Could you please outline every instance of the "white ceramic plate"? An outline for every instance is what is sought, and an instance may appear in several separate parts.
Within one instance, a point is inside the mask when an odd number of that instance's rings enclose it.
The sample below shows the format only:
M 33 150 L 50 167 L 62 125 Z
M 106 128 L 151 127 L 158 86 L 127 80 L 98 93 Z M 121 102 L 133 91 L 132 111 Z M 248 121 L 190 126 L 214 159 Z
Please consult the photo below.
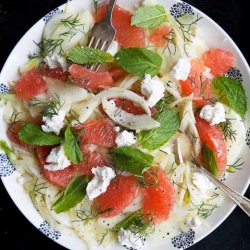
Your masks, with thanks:
M 12 199 L 23 214 L 32 224 L 48 237 L 64 247 L 71 249 L 87 249 L 83 242 L 73 235 L 69 235 L 65 232 L 54 231 L 40 215 L 35 208 L 29 196 L 24 191 L 22 187 L 17 181 L 18 176 L 17 172 L 4 153 L 0 150 L 0 176 L 4 185 Z M 250 80 L 249 66 L 240 51 L 230 37 L 214 22 L 200 11 L 185 3 L 180 1 L 168 0 L 158 0 L 157 2 L 165 6 L 170 11 L 172 15 L 180 15 L 188 11 L 196 16 L 197 12 L 203 18 L 199 21 L 198 26 L 202 33 L 203 38 L 207 41 L 208 46 L 212 48 L 214 47 L 226 49 L 232 51 L 236 56 L 236 66 L 230 73 L 232 77 L 237 77 L 245 87 L 248 97 L 250 97 L 250 85 L 247 84 Z M 43 28 L 46 22 L 54 13 L 63 11 L 64 5 L 53 10 L 35 24 L 22 38 L 13 50 L 6 62 L 2 70 L 0 78 L 0 93 L 8 92 L 8 83 L 14 80 L 18 77 L 18 67 L 27 61 L 27 55 L 29 52 L 33 53 L 37 51 L 37 47 L 33 41 L 39 42 L 40 41 Z M 208 219 L 209 227 L 202 227 L 174 236 L 169 240 L 160 240 L 156 242 L 150 242 L 145 245 L 144 250 L 155 249 L 162 249 L 175 250 L 181 248 L 187 248 L 205 237 L 218 227 L 230 214 L 235 207 L 233 202 L 226 198 L 220 208 L 216 209 Z M 249 186 L 250 169 L 246 166 L 250 159 L 250 129 L 248 125 L 242 153 L 242 162 L 245 162 L 241 170 L 229 175 L 225 182 L 234 189 L 243 194 Z M 88 8 L 92 5 L 92 0 L 72 0 L 73 7 L 77 10 L 82 10 Z M 6 125 L 2 119 L 2 108 L 0 108 L 0 116 L 1 140 L 7 140 L 5 133 L 6 129 Z M 118 0 L 118 4 L 127 7 L 133 6 L 138 1 Z M 123 249 L 120 245 L 115 245 L 113 250 Z

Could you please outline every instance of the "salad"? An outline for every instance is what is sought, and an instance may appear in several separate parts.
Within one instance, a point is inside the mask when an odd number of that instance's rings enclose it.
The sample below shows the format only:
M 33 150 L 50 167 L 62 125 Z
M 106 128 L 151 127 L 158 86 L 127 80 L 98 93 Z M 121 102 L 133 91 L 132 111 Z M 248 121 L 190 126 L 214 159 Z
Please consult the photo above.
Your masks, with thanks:
M 76 235 L 92 250 L 101 245 L 108 248 L 117 243 L 130 249 L 140 249 L 150 241 L 156 241 L 160 238 L 168 239 L 178 233 L 206 225 L 206 220 L 221 203 L 223 196 L 209 180 L 197 170 L 190 160 L 191 154 L 214 175 L 220 179 L 236 165 L 240 165 L 238 158 L 246 132 L 244 120 L 247 109 L 246 93 L 239 80 L 230 73 L 235 68 L 235 55 L 230 51 L 220 48 L 209 48 L 199 35 L 198 23 L 203 19 L 194 13 L 187 3 L 178 3 L 185 11 L 180 14 L 166 8 L 154 1 L 146 0 L 128 10 L 118 3 L 114 9 L 112 21 L 117 33 L 114 41 L 107 52 L 86 47 L 94 23 L 102 21 L 107 9 L 107 2 L 93 1 L 93 8 L 78 12 L 71 8 L 70 0 L 65 6 L 65 10 L 49 17 L 44 27 L 41 41 L 36 42 L 40 52 L 28 55 L 27 62 L 19 68 L 19 75 L 16 81 L 10 83 L 10 92 L 0 95 L 4 110 L 3 116 L 7 126 L 6 134 L 10 143 L 1 139 L 0 146 L 20 173 L 19 182 L 31 198 L 36 208 L 52 229 L 63 230 Z M 102 64 L 98 72 L 90 70 L 88 64 Z

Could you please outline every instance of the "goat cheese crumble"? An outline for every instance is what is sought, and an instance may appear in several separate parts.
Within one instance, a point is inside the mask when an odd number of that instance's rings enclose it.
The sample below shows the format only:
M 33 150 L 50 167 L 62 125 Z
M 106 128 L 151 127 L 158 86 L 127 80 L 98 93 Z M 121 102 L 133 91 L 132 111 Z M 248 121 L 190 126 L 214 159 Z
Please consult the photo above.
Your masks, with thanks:
M 188 78 L 191 68 L 191 64 L 189 59 L 187 58 L 180 58 L 172 69 L 170 73 L 176 80 L 186 80 Z
M 130 146 L 136 143 L 136 138 L 133 133 L 134 132 L 129 132 L 126 130 L 123 131 L 117 135 L 117 136 L 115 141 L 117 145 L 117 147 L 126 146 Z
M 198 172 L 194 172 L 192 175 L 192 181 L 195 186 L 199 189 L 201 196 L 205 199 L 206 199 L 210 196 L 206 193 L 210 190 L 215 188 L 216 186 L 204 175 Z
M 41 126 L 43 131 L 46 132 L 52 132 L 56 134 L 57 135 L 59 135 L 61 129 L 64 125 L 64 119 L 66 114 L 64 110 L 59 110 L 58 115 L 47 116 L 43 116 L 42 120 L 46 124 Z
M 118 240 L 122 246 L 127 246 L 125 247 L 129 249 L 133 249 L 137 250 L 142 248 L 141 247 L 143 246 L 143 243 L 141 239 L 132 232 L 129 230 L 125 230 L 122 228 L 121 228 L 118 233 Z
M 207 121 L 212 125 L 215 125 L 226 121 L 225 114 L 225 109 L 222 103 L 216 102 L 216 103 L 211 105 L 207 105 L 202 108 L 200 112 L 200 116 L 201 118 L 206 120 Z
M 69 166 L 71 165 L 71 163 L 67 156 L 66 157 L 64 149 L 62 143 L 60 146 L 53 148 L 48 156 L 47 155 L 46 161 L 47 163 L 51 163 L 49 164 L 44 165 L 44 168 L 51 171 L 55 171 L 64 169 Z
M 105 166 L 99 167 L 100 166 L 93 168 L 91 170 L 94 175 L 93 179 L 89 182 L 86 189 L 89 200 L 92 200 L 100 195 L 106 191 L 109 185 L 111 180 L 115 177 L 115 173 L 113 169 L 109 167 Z
M 142 81 L 141 86 L 141 93 L 147 97 L 147 101 L 150 107 L 153 107 L 164 95 L 165 88 L 164 85 L 157 76 L 154 76 L 152 79 L 151 76 L 149 74 L 145 74 L 145 79 Z
M 201 220 L 197 217 L 188 216 L 186 220 L 186 225 L 191 228 L 195 228 L 201 225 Z
M 59 67 L 63 69 L 63 72 L 67 71 L 69 66 L 69 65 L 66 60 L 65 58 L 59 56 L 59 55 L 54 54 L 50 57 L 51 56 L 46 56 L 43 61 L 48 65 L 50 69 L 56 68 Z

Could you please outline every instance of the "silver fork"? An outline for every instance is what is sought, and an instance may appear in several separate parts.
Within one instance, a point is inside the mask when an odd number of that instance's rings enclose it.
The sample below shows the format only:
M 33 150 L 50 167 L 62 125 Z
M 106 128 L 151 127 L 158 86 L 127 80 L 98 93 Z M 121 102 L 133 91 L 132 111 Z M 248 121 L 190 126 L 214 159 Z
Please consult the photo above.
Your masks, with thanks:
M 246 197 L 242 195 L 228 186 L 218 179 L 201 165 L 198 163 L 194 155 L 192 148 L 192 144 L 191 140 L 185 132 L 180 129 L 179 128 L 179 132 L 183 135 L 181 144 L 185 147 L 186 152 L 190 152 L 185 156 L 186 160 L 190 160 L 197 168 L 199 171 L 206 175 L 209 180 L 218 187 L 230 198 L 250 217 L 250 200 Z
M 95 24 L 91 31 L 91 34 L 89 38 L 87 46 L 90 47 L 99 49 L 105 51 L 107 51 L 110 47 L 114 39 L 116 32 L 116 31 L 112 24 L 112 15 L 114 7 L 115 4 L 117 0 L 110 0 L 108 6 L 108 8 L 106 14 L 104 18 L 101 22 Z M 86 67 L 91 70 L 98 71 L 101 65 L 101 63 L 96 63 L 98 64 L 88 64 Z

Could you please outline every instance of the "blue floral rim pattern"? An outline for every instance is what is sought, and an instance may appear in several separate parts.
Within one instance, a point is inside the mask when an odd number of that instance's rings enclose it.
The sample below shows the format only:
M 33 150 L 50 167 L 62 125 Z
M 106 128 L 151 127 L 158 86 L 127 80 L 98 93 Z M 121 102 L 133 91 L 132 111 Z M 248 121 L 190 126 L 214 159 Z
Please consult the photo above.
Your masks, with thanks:
M 9 176 L 15 171 L 15 167 L 13 165 L 9 160 L 6 154 L 4 153 L 0 153 L 0 177 L 5 177 Z
M 57 240 L 61 237 L 61 233 L 53 229 L 49 226 L 48 222 L 45 221 L 40 225 L 39 230 L 40 231 L 49 238 L 55 241 L 56 240 Z
M 43 20 L 46 24 L 50 18 L 55 14 L 57 13 L 61 13 L 64 11 L 59 9 L 60 8 L 56 8 L 50 12 L 43 17 Z
M 180 234 L 172 238 L 171 243 L 172 241 L 173 246 L 179 249 L 186 249 L 192 245 L 194 244 L 195 234 L 194 230 L 190 229 L 186 232 L 183 232 Z

